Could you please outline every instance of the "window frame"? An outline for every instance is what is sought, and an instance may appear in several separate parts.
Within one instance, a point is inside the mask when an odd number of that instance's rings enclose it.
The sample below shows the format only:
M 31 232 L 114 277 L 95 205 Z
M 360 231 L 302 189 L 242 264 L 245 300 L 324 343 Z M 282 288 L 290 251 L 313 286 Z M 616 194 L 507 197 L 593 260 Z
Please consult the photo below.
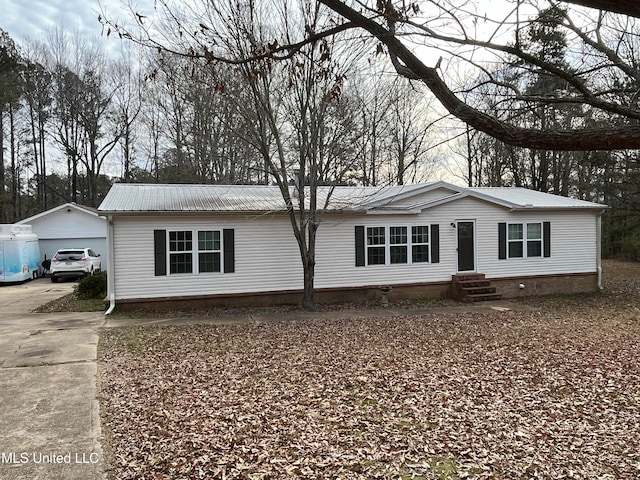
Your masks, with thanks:
M 386 265 L 389 257 L 387 250 L 388 234 L 386 226 L 365 226 L 365 265 Z M 373 258 L 371 253 L 369 253 L 375 249 L 377 251 L 382 249 L 383 255 L 383 262 L 370 263 L 370 258 Z M 382 228 L 383 243 L 370 243 L 370 239 L 380 237 L 379 232 Z M 374 229 L 378 232 L 370 234 L 370 230 Z
M 411 225 L 411 236 L 410 240 L 411 254 L 411 264 L 419 264 L 432 263 L 431 246 L 432 246 L 431 229 L 431 225 L 429 224 L 425 225 L 422 224 L 418 225 Z M 426 228 L 427 234 L 427 242 L 414 242 L 414 228 Z M 426 247 L 427 261 L 415 261 L 415 255 L 413 250 L 414 246 Z
M 506 222 L 506 259 L 544 258 L 544 222 L 540 221 L 534 222 Z M 521 230 L 521 238 L 513 239 L 510 238 L 511 226 L 520 226 Z M 529 225 L 535 225 L 539 226 L 539 238 L 529 238 Z M 511 255 L 511 244 L 519 243 L 521 247 L 521 251 L 522 255 L 517 256 Z M 529 255 L 529 244 L 535 242 L 539 245 L 539 254 L 535 255 Z
M 167 229 L 166 233 L 167 249 L 166 247 L 167 276 L 176 276 L 215 275 L 224 273 L 224 233 L 222 228 L 199 228 L 197 229 Z M 171 235 L 177 233 L 191 233 L 191 250 L 172 250 L 172 244 Z M 191 271 L 181 272 L 173 272 L 171 259 L 173 255 L 190 255 L 191 259 Z M 212 271 L 200 271 L 200 254 L 210 254 L 208 253 L 219 254 L 218 270 Z M 200 233 L 207 232 L 218 232 L 219 249 L 200 249 Z M 215 234 L 213 241 L 215 247 Z
M 168 275 L 188 275 L 193 274 L 193 230 L 167 230 L 167 253 Z M 174 264 L 171 258 L 175 256 L 185 256 L 185 258 L 189 257 L 190 271 L 173 271 Z M 187 246 L 187 241 L 190 246 L 190 249 L 177 249 L 183 243 Z M 175 234 L 175 238 L 172 241 L 172 234 Z M 176 248 L 175 250 L 172 249 L 174 244 Z M 181 239 L 179 234 L 182 234 L 183 238 Z M 188 262 L 181 262 L 186 265 Z M 189 234 L 189 239 L 187 239 L 187 234 Z
M 432 263 L 432 224 L 428 223 L 418 223 L 416 224 L 381 224 L 363 225 L 364 229 L 364 267 L 406 265 L 426 265 Z M 369 248 L 380 248 L 384 246 L 384 263 L 370 263 Z M 370 229 L 383 229 L 384 233 L 384 244 L 369 244 L 370 237 L 369 233 Z M 428 241 L 413 243 L 413 229 L 417 227 L 426 228 Z M 413 246 L 420 246 L 426 249 L 427 261 L 418 261 L 414 260 Z M 404 229 L 405 243 L 392 243 L 392 229 Z M 405 257 L 405 261 L 392 261 L 392 255 L 393 247 L 404 247 Z M 398 233 L 395 231 L 393 236 L 397 237 Z
M 409 256 L 408 254 L 409 250 L 408 248 L 410 243 L 409 241 L 408 234 L 409 226 L 404 226 L 389 225 L 388 228 L 388 246 L 389 254 L 388 256 L 390 265 L 409 264 Z M 394 249 L 402 249 L 404 252 L 404 261 L 394 261 Z M 404 236 L 404 242 L 392 243 L 392 237 L 399 237 Z M 398 229 L 405 231 L 402 233 L 392 233 L 392 229 Z
M 222 273 L 223 258 L 222 239 L 222 230 L 197 230 L 197 267 L 197 274 L 216 273 Z M 201 271 L 201 254 L 209 254 L 218 255 L 217 270 L 207 271 Z M 201 249 L 200 246 L 200 234 L 206 234 L 208 233 L 212 233 L 213 237 L 212 241 L 214 247 L 217 240 L 218 248 L 208 249 L 207 248 Z M 214 261 L 214 267 L 216 266 L 215 259 Z M 205 238 L 204 242 L 209 241 Z M 216 233 L 218 234 L 216 239 Z
M 526 258 L 542 258 L 544 255 L 544 246 L 543 242 L 544 232 L 544 227 L 543 222 L 532 222 L 526 224 L 526 248 L 525 250 L 526 254 Z M 529 235 L 529 225 L 535 225 L 539 226 L 539 238 L 531 238 Z M 537 243 L 539 246 L 539 254 L 535 255 L 530 255 L 529 251 L 529 246 L 534 243 Z

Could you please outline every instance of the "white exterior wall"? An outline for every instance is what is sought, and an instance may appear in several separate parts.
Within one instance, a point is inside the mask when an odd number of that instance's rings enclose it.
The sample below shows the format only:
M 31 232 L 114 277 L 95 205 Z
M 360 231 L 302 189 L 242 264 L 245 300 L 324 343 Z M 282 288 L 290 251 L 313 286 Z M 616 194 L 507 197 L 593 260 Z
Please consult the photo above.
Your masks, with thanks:
M 114 217 L 115 283 L 116 299 L 129 298 L 148 298 L 159 297 L 271 291 L 302 288 L 303 274 L 297 244 L 286 216 L 263 215 L 248 218 L 224 215 L 208 218 L 187 216 L 179 217 Z M 162 276 L 154 276 L 154 230 L 220 230 L 233 227 L 235 234 L 235 273 L 178 274 Z
M 101 255 L 102 269 L 107 271 L 108 263 L 108 253 L 106 245 L 106 218 L 95 216 L 88 212 L 83 212 L 75 208 L 63 208 L 29 221 L 34 233 L 39 237 L 41 259 L 51 259 L 57 250 L 64 248 L 90 248 Z
M 492 278 L 573 273 L 589 273 L 597 271 L 597 252 L 596 215 L 594 211 L 510 212 L 505 208 L 471 198 L 466 198 L 423 211 L 421 215 L 370 215 L 324 222 L 320 228 L 318 238 L 316 277 L 316 287 L 420 283 L 425 282 L 450 281 L 453 274 L 457 273 L 457 230 L 450 225 L 458 220 L 474 220 L 476 240 L 476 271 Z M 392 265 L 375 265 L 355 268 L 355 225 L 380 226 L 424 225 L 439 224 L 440 262 L 436 264 Z M 551 257 L 498 260 L 498 223 L 541 223 L 547 221 L 551 222 Z
M 596 216 L 594 211 L 562 211 L 510 213 L 507 209 L 472 198 L 466 198 L 426 210 L 421 215 L 327 215 L 318 231 L 315 286 L 322 288 L 449 281 L 456 272 L 456 230 L 449 225 L 457 220 L 476 220 L 477 271 L 493 278 L 551 274 L 597 272 Z M 298 249 L 288 218 L 283 215 L 267 215 L 248 217 L 220 215 L 208 217 L 114 217 L 115 280 L 116 298 L 143 298 L 289 290 L 301 290 L 303 285 L 303 273 Z M 233 228 L 235 232 L 235 272 L 154 276 L 154 230 L 198 230 Z M 435 223 L 440 225 L 440 263 L 355 267 L 355 226 L 427 225 Z M 498 222 L 510 223 L 551 222 L 551 257 L 498 260 Z
M 64 208 L 40 217 L 29 222 L 32 227 L 34 232 L 42 239 L 62 239 L 85 238 L 106 238 L 106 219 L 93 215 L 88 212 L 84 213 L 75 208 L 64 209 Z

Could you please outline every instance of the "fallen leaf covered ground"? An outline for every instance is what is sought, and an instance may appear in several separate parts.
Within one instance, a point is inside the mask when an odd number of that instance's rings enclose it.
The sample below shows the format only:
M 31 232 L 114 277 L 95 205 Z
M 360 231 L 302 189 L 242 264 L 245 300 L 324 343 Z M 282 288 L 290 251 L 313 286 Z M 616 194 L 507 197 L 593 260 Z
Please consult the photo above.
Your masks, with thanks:
M 287 321 L 259 324 L 133 327 L 106 330 L 102 332 L 99 392 L 113 479 L 344 479 L 565 478 L 610 479 L 640 477 L 640 269 L 638 264 L 610 263 L 607 290 L 599 294 L 522 299 L 529 309 L 480 313 L 385 317 L 367 319 Z

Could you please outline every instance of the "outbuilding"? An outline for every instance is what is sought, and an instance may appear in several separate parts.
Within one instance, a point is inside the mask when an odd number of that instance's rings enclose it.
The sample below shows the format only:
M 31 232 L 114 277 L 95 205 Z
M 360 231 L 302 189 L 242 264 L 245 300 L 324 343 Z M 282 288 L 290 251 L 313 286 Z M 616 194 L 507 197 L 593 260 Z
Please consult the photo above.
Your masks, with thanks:
M 391 287 L 389 298 L 451 296 L 477 300 L 523 295 L 596 291 L 601 286 L 600 221 L 605 205 L 519 188 L 464 188 L 443 181 L 423 184 L 386 187 L 320 187 L 321 205 L 329 194 L 328 207 L 323 211 L 317 237 L 315 281 L 317 301 L 326 302 L 380 297 L 382 287 Z M 303 270 L 297 245 L 280 191 L 274 186 L 115 184 L 99 208 L 99 213 L 108 219 L 109 298 L 120 309 L 157 309 L 184 306 L 226 306 L 256 304 L 299 303 L 303 288 Z
M 16 224 L 27 224 L 32 226 L 32 231 L 38 236 L 42 260 L 51 258 L 59 249 L 68 248 L 90 248 L 102 256 L 102 269 L 106 270 L 108 263 L 108 257 L 106 243 L 107 226 L 105 218 L 99 215 L 97 209 L 72 203 L 65 203 L 20 221 Z

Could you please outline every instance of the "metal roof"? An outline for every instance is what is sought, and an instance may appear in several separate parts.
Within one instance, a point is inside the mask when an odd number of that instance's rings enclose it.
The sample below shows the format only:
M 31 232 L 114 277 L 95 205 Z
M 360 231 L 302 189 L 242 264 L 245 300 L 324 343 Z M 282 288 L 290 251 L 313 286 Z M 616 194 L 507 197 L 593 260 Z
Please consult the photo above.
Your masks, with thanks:
M 172 212 L 277 212 L 286 211 L 286 207 L 278 186 L 250 185 L 204 185 L 182 184 L 139 184 L 117 183 L 113 185 L 99 208 L 99 213 Z M 394 211 L 413 210 L 417 207 L 394 207 L 393 202 L 398 199 L 405 199 L 440 186 L 456 192 L 442 198 L 453 200 L 466 196 L 471 196 L 502 205 L 508 208 L 553 208 L 557 209 L 572 208 L 605 208 L 604 205 L 533 191 L 522 188 L 470 188 L 458 187 L 445 182 L 433 182 L 424 184 L 383 187 L 339 186 L 334 187 L 324 186 L 318 188 L 318 208 L 325 208 L 327 196 L 331 199 L 326 209 L 333 211 L 372 211 L 378 208 L 392 207 Z M 296 197 L 291 186 L 292 197 Z M 427 204 L 420 207 L 427 208 Z
M 286 211 L 286 206 L 278 186 L 250 185 L 198 185 L 176 184 L 132 184 L 118 183 L 113 185 L 99 208 L 99 212 L 205 212 L 257 212 Z M 372 199 L 389 196 L 399 191 L 398 187 L 387 188 L 379 187 L 323 187 L 318 188 L 318 207 L 324 208 L 327 196 L 331 199 L 328 209 L 333 210 L 352 209 Z M 289 187 L 293 198 L 293 187 Z
M 480 198 L 486 197 L 486 200 L 504 204 L 512 208 L 521 209 L 572 209 L 590 208 L 601 209 L 607 206 L 600 204 L 561 196 L 527 189 L 520 187 L 475 187 L 465 189 Z

